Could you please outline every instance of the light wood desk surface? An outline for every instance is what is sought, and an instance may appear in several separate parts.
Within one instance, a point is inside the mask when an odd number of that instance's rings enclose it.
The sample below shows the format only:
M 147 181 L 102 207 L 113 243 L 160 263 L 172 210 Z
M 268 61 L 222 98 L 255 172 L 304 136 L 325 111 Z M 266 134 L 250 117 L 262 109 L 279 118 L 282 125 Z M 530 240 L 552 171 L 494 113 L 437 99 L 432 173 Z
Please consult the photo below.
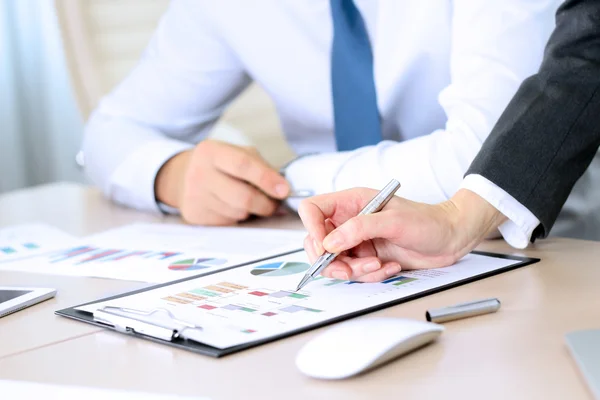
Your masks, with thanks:
M 345 381 L 326 382 L 309 379 L 301 375 L 294 366 L 294 358 L 299 349 L 320 330 L 309 332 L 219 359 L 210 358 L 105 331 L 50 315 L 55 308 L 72 305 L 111 291 L 121 291 L 134 283 L 82 278 L 52 277 L 52 283 L 64 293 L 64 298 L 32 308 L 0 321 L 0 378 L 194 395 L 204 395 L 217 399 L 325 398 L 330 399 L 389 398 L 586 399 L 590 396 L 564 344 L 564 334 L 572 330 L 600 328 L 600 243 L 563 239 L 548 239 L 521 253 L 516 253 L 500 240 L 484 243 L 479 249 L 520 254 L 542 258 L 542 262 L 390 308 L 361 318 L 381 315 L 422 319 L 426 309 L 484 297 L 497 297 L 503 302 L 499 313 L 447 323 L 447 329 L 438 342 L 365 375 Z M 38 220 L 51 223 L 73 234 L 86 234 L 126 223 L 154 218 L 117 207 L 103 200 L 95 190 L 71 185 L 57 185 L 0 197 L 0 225 Z M 44 345 L 39 336 L 14 352 L 3 348 L 7 327 L 15 337 L 27 337 L 29 330 L 40 329 L 53 333 Z M 37 284 L 45 277 L 26 274 L 6 273 L 0 276 L 1 281 Z M 297 221 L 285 219 L 273 223 L 287 227 L 298 227 Z M 48 209 L 49 195 L 63 197 Z M 273 222 L 261 222 L 271 227 Z

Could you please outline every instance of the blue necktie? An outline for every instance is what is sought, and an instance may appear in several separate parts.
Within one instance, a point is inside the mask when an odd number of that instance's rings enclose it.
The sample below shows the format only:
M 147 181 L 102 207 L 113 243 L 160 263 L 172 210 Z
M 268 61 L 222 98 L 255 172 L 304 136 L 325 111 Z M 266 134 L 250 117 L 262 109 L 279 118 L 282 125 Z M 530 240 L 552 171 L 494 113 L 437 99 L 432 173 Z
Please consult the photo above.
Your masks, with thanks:
M 334 114 L 335 134 L 338 151 L 352 150 L 360 147 L 377 144 L 382 140 L 381 126 L 377 103 L 373 69 L 373 58 L 370 43 L 364 22 L 359 11 L 352 0 L 330 0 L 334 34 L 331 52 L 331 69 L 332 91 Z

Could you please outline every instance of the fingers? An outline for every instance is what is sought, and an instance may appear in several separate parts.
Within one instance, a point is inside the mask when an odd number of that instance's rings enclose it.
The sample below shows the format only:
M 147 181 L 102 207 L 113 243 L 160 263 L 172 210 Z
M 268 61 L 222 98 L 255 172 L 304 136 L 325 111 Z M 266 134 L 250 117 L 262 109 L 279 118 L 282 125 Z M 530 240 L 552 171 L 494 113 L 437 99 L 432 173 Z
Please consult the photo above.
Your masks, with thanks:
M 370 201 L 373 191 L 369 189 L 353 189 L 335 193 L 317 196 L 302 201 L 298 211 L 303 223 L 309 234 L 317 243 L 317 253 L 322 254 L 323 250 L 321 244 L 324 238 L 337 226 L 359 213 L 362 208 Z
M 304 239 L 304 248 L 308 256 L 309 260 L 309 261 L 312 265 L 322 253 L 320 253 L 317 249 L 317 244 L 315 240 L 309 235 Z
M 321 270 L 321 275 L 325 277 L 330 278 L 344 280 L 351 280 L 353 273 L 352 269 L 346 262 L 342 260 L 343 259 L 339 257 L 334 261 L 322 271 Z
M 276 212 L 277 202 L 272 198 L 277 196 L 273 192 L 278 183 L 274 183 L 273 179 L 284 183 L 287 191 L 287 184 L 283 178 L 269 166 L 255 151 L 217 141 L 207 140 L 197 145 L 188 161 L 179 175 L 183 175 L 183 188 L 180 201 L 178 205 L 184 219 L 191 223 L 203 225 L 228 225 L 247 219 L 250 215 L 269 216 Z M 263 185 L 262 191 L 258 186 Z
M 376 257 L 371 257 L 357 258 L 340 256 L 326 268 L 322 271 L 321 275 L 331 278 L 364 282 L 379 282 L 398 274 L 401 270 L 400 264 L 394 261 L 383 263 Z
M 335 253 L 347 250 L 355 247 L 366 241 L 376 238 L 387 239 L 391 239 L 395 232 L 394 228 L 398 228 L 396 219 L 390 217 L 385 210 L 379 213 L 367 215 L 361 215 L 351 218 L 333 231 L 323 241 L 323 247 L 330 252 Z
M 302 201 L 299 208 L 299 213 L 306 228 L 310 233 L 312 228 L 318 228 L 322 225 L 324 220 L 330 219 L 334 225 L 338 226 L 359 213 L 364 207 L 377 193 L 377 191 L 363 188 L 356 188 L 323 195 L 315 196 Z
M 269 216 L 273 214 L 277 207 L 277 202 L 270 198 L 261 191 L 250 185 L 224 174 L 219 174 L 213 181 L 215 186 L 220 189 L 213 194 L 224 203 L 229 213 L 238 212 L 239 216 L 238 220 L 242 220 L 247 218 L 251 214 L 262 216 Z
M 233 177 L 247 182 L 256 187 L 271 197 L 279 199 L 283 199 L 289 194 L 289 186 L 286 180 L 263 159 L 257 152 L 249 150 L 243 148 L 222 143 L 219 143 L 211 153 L 212 160 L 217 169 Z
M 196 225 L 225 226 L 234 224 L 241 219 L 241 215 L 231 210 L 219 199 L 213 196 L 209 193 L 204 193 L 204 195 L 200 197 L 190 199 L 194 203 L 198 203 L 202 204 L 202 207 L 195 207 L 184 203 L 181 208 L 181 214 L 183 219 L 188 223 Z M 190 201 L 189 197 L 186 201 Z
M 328 233 L 326 222 L 328 221 L 326 217 L 318 206 L 310 201 L 304 200 L 301 204 L 298 211 L 303 223 L 309 234 L 305 243 L 305 248 L 309 255 L 311 262 L 315 261 L 317 257 L 323 253 L 321 243 Z M 310 258 L 316 254 L 316 257 Z
M 330 277 L 340 276 L 336 279 L 355 279 L 366 274 L 371 273 L 380 269 L 381 265 L 380 261 L 375 257 L 354 258 L 346 256 L 340 256 L 326 268 L 322 271 L 322 275 Z M 342 278 L 340 272 L 345 273 L 345 278 Z
M 262 192 L 248 184 L 237 180 L 214 169 L 203 174 L 203 184 L 190 184 L 188 195 L 184 197 L 184 202 L 180 208 L 183 217 L 187 222 L 200 225 L 230 225 L 248 218 L 251 214 L 263 216 L 271 216 L 277 208 L 277 202 L 267 196 Z
M 367 283 L 380 282 L 396 275 L 401 271 L 400 265 L 396 262 L 389 262 L 383 264 L 378 270 L 368 274 L 358 277 L 352 279 L 354 280 Z

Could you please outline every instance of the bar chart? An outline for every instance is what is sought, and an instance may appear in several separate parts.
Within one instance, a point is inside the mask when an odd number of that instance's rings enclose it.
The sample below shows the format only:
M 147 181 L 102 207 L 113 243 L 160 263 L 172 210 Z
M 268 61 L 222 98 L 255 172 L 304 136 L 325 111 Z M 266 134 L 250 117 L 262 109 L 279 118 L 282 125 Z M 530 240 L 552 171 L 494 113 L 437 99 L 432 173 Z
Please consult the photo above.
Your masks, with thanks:
M 130 250 L 120 249 L 110 249 L 84 245 L 59 251 L 51 254 L 48 258 L 48 263 L 59 264 L 63 264 L 80 265 L 94 263 L 112 263 L 134 258 L 138 259 L 159 260 L 167 260 L 182 254 L 178 252 L 164 251 Z

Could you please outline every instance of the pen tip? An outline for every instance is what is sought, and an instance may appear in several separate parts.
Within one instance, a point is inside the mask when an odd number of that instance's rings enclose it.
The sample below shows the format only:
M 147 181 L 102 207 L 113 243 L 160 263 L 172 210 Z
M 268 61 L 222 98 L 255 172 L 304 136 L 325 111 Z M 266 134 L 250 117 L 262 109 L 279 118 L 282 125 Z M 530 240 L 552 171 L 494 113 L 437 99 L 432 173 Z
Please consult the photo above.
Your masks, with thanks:
M 297 288 L 296 287 L 296 292 L 303 288 L 308 282 L 311 278 L 311 276 L 309 275 L 305 275 L 302 279 Z

